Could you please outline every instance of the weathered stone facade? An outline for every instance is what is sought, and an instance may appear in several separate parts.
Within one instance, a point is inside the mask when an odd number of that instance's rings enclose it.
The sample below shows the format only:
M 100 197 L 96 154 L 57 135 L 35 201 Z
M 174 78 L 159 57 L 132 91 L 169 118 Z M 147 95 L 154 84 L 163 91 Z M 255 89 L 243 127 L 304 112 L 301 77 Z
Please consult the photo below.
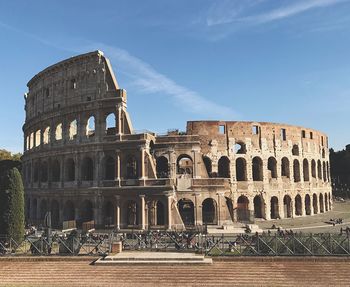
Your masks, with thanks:
M 53 225 L 59 227 L 63 221 L 76 220 L 78 226 L 84 222 L 94 220 L 98 227 L 112 226 L 122 228 L 158 228 L 175 229 L 206 224 L 227 225 L 237 221 L 252 222 L 256 218 L 268 219 L 311 215 L 330 210 L 332 206 L 329 166 L 328 139 L 326 135 L 314 130 L 281 124 L 249 122 L 193 121 L 187 123 L 186 134 L 173 131 L 161 136 L 151 132 L 135 133 L 126 106 L 127 98 L 125 90 L 120 89 L 108 60 L 100 50 L 71 58 L 49 67 L 32 78 L 28 83 L 29 91 L 25 98 L 26 121 L 23 127 L 24 138 L 23 174 L 25 186 L 27 218 L 31 221 L 42 220 L 47 210 L 51 211 Z

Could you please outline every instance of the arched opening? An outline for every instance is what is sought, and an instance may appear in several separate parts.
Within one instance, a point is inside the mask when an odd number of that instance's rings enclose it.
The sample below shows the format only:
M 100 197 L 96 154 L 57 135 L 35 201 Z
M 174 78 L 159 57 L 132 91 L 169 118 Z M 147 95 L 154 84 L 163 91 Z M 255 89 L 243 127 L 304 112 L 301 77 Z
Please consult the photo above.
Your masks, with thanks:
M 163 203 L 159 200 L 158 200 L 156 204 L 156 225 L 160 226 L 165 225 L 165 208 Z
M 185 154 L 183 154 L 179 156 L 177 160 L 177 173 L 180 174 L 192 176 L 193 170 L 193 162 L 191 157 Z
M 237 142 L 234 147 L 234 152 L 237 154 L 246 154 L 246 145 L 242 142 Z
M 316 164 L 315 160 L 312 160 L 311 163 L 311 170 L 312 178 L 316 178 Z
M 60 180 L 60 164 L 58 160 L 56 159 L 55 161 L 54 159 L 51 165 L 52 182 L 59 182 Z
M 136 158 L 133 156 L 129 156 L 126 163 L 126 178 L 129 179 L 137 179 L 138 177 L 138 164 Z
M 327 212 L 329 209 L 329 205 L 327 193 L 325 193 L 325 211 Z
M 94 168 L 93 161 L 90 157 L 86 157 L 83 159 L 82 166 L 82 180 L 85 181 L 92 181 L 94 177 Z
M 294 146 L 293 144 L 292 151 L 292 155 L 295 156 L 299 156 L 299 147 L 296 143 Z
M 192 201 L 188 199 L 181 199 L 178 203 L 178 207 L 180 215 L 185 226 L 193 226 L 194 224 L 194 205 Z
M 107 115 L 106 120 L 106 134 L 109 135 L 115 135 L 116 133 L 116 118 L 114 113 L 111 113 Z
M 92 116 L 88 119 L 86 126 L 86 135 L 89 139 L 89 137 L 93 137 L 95 134 L 95 118 L 96 117 Z
M 277 162 L 275 158 L 274 157 L 270 157 L 268 160 L 268 169 L 270 173 L 270 178 L 275 178 L 276 180 L 277 176 Z
M 59 219 L 59 204 L 57 200 L 53 200 L 51 203 L 51 224 L 53 228 L 58 228 L 60 224 Z
M 292 206 L 291 197 L 289 195 L 285 195 L 283 200 L 284 208 L 284 217 L 287 218 L 291 218 L 292 216 Z
M 305 211 L 306 215 L 311 215 L 311 202 L 310 195 L 308 194 L 306 194 L 305 199 Z
M 276 196 L 272 196 L 274 197 L 271 197 L 271 203 L 270 201 L 271 207 L 270 205 L 271 211 L 271 219 L 277 219 L 279 218 L 279 214 L 278 199 Z
M 114 180 L 115 178 L 116 169 L 115 168 L 115 161 L 113 157 L 109 156 L 105 158 L 105 180 Z
M 233 203 L 231 198 L 225 197 L 226 201 L 226 205 L 228 209 L 230 216 L 231 220 L 234 221 L 234 212 Z
M 243 158 L 237 158 L 236 161 L 236 180 L 239 181 L 247 181 L 247 175 L 246 160 Z
M 303 162 L 303 178 L 305 182 L 308 182 L 309 180 L 309 163 L 307 159 L 304 159 Z
M 55 131 L 55 139 L 56 141 L 61 140 L 62 140 L 62 123 L 61 123 L 57 125 Z
M 138 206 L 136 202 L 132 200 L 130 200 L 126 202 L 126 222 L 128 226 L 130 226 L 134 227 L 138 225 Z
M 206 156 L 203 156 L 203 160 L 208 176 L 208 177 L 212 177 L 212 162 L 210 158 Z
M 294 182 L 300 182 L 301 178 L 300 177 L 300 166 L 299 161 L 295 159 L 293 162 L 293 170 Z
M 320 194 L 319 197 L 319 203 L 320 209 L 320 213 L 324 213 L 324 207 L 323 194 Z
M 35 147 L 38 147 L 41 143 L 41 131 L 39 130 L 38 129 L 35 133 Z
M 283 157 L 281 161 L 281 176 L 286 178 L 290 178 L 290 170 L 289 159 L 287 157 Z
M 326 182 L 327 182 L 327 177 L 326 164 L 327 163 L 323 162 L 323 181 Z
M 46 127 L 43 134 L 43 144 L 48 144 L 50 141 L 50 127 Z
M 156 167 L 157 177 L 160 178 L 168 178 L 169 176 L 169 167 L 168 160 L 165 156 L 161 156 L 156 159 Z
M 262 159 L 258 157 L 254 157 L 252 163 L 252 167 L 253 181 L 263 181 L 263 164 Z
M 93 220 L 94 220 L 93 206 L 92 202 L 88 200 L 84 200 L 81 205 L 80 210 L 80 222 L 82 223 L 89 222 Z
M 77 120 L 74 120 L 70 122 L 69 127 L 69 139 L 71 140 L 75 140 L 77 136 L 78 128 L 77 124 Z
M 66 177 L 66 181 L 74 181 L 75 179 L 75 163 L 73 159 L 71 158 L 70 158 L 66 160 L 65 169 Z
M 322 149 L 322 158 L 325 158 L 325 149 Z
M 40 168 L 41 172 L 40 173 L 41 176 L 40 181 L 43 182 L 47 182 L 48 180 L 48 165 L 46 161 L 42 161 L 44 162 L 41 162 Z
M 318 178 L 318 179 L 322 179 L 322 167 L 321 162 L 319 159 L 317 163 Z
M 295 198 L 295 215 L 300 216 L 302 215 L 302 200 L 300 195 L 297 195 Z
M 110 227 L 114 225 L 115 214 L 114 211 L 115 210 L 113 204 L 109 201 L 108 201 L 104 203 L 103 212 L 103 223 L 105 227 Z
M 315 194 L 313 194 L 313 210 L 314 214 L 317 214 L 318 212 L 318 202 L 317 195 Z
M 48 210 L 47 206 L 47 202 L 44 198 L 42 201 L 41 199 L 40 206 L 40 218 L 38 219 L 43 220 L 44 220 L 46 213 Z
M 258 195 L 256 196 L 255 196 L 253 201 L 254 203 L 254 217 L 257 218 L 264 218 L 264 205 L 262 196 Z
M 230 178 L 230 161 L 227 156 L 223 156 L 219 159 L 218 164 L 218 177 L 225 178 Z
M 248 208 L 249 202 L 248 198 L 245 196 L 242 195 L 238 198 L 237 203 L 237 220 L 243 222 L 250 221 L 250 213 Z
M 69 200 L 65 202 L 63 212 L 63 220 L 66 221 L 71 221 L 75 220 L 75 207 L 73 202 Z
M 202 203 L 202 216 L 203 224 L 217 224 L 217 214 L 216 216 L 217 205 L 215 200 L 211 198 L 206 198 Z

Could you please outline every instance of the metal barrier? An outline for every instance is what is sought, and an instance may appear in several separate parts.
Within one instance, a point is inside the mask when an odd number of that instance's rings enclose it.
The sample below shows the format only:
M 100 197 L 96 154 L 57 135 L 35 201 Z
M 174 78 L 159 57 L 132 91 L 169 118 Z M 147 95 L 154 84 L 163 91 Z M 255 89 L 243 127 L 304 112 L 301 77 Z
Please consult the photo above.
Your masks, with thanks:
M 198 232 L 174 232 L 156 231 L 123 233 L 119 232 L 113 232 L 109 234 L 87 233 L 80 233 L 73 231 L 68 235 L 60 234 L 56 234 L 51 237 L 45 236 L 45 234 L 38 236 L 28 236 L 20 241 L 16 241 L 10 238 L 0 237 L 0 255 L 107 255 L 111 250 L 112 243 L 121 242 L 124 250 L 143 251 L 141 250 L 154 251 L 195 252 L 211 256 L 350 256 L 350 236 L 346 234 L 331 234 L 327 233 L 313 234 L 274 234 L 250 235 L 246 234 L 238 235 L 228 235 L 214 236 L 205 234 Z

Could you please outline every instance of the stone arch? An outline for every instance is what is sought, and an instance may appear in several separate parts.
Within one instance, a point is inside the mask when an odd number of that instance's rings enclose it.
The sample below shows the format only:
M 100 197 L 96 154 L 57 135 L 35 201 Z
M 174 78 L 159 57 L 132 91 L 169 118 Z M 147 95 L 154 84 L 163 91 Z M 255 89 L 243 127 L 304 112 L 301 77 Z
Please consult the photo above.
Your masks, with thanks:
M 208 177 L 212 177 L 212 162 L 210 158 L 206 156 L 203 156 L 203 160 L 208 176 Z
M 177 159 L 177 172 L 178 174 L 191 175 L 193 174 L 193 161 L 191 157 L 189 155 L 185 154 L 181 154 Z
M 294 144 L 292 148 L 292 155 L 295 156 L 299 156 L 299 146 L 296 144 Z
M 139 208 L 137 203 L 133 200 L 128 200 L 125 205 L 126 222 L 127 226 L 131 226 L 133 227 L 137 226 L 139 222 Z
M 263 181 L 263 162 L 261 158 L 256 156 L 256 157 L 253 158 L 252 163 L 252 167 L 253 181 Z
M 95 122 L 95 118 L 94 116 L 90 116 L 87 121 L 86 124 L 86 136 L 89 138 L 94 136 L 95 134 L 95 128 L 96 130 Z
M 291 197 L 289 195 L 285 195 L 283 199 L 284 209 L 284 217 L 287 218 L 291 218 L 292 216 L 292 204 Z
M 40 180 L 41 182 L 45 182 L 45 184 L 48 180 L 48 163 L 46 161 L 42 161 L 44 162 L 41 162 L 40 167 Z
M 300 174 L 300 165 L 298 160 L 296 158 L 293 162 L 293 170 L 294 182 L 300 182 L 301 179 Z
M 71 121 L 69 125 L 69 140 L 75 140 L 77 136 L 78 130 L 78 126 L 76 118 L 75 120 Z
M 247 150 L 246 152 L 246 147 L 245 143 L 241 141 L 237 141 L 234 147 L 234 150 L 235 154 L 246 154 Z
M 230 178 L 230 161 L 227 156 L 223 156 L 219 159 L 218 164 L 218 177 L 225 178 Z
M 254 217 L 257 218 L 263 218 L 265 217 L 264 212 L 264 208 L 265 206 L 263 198 L 261 195 L 256 195 L 254 198 L 253 202 L 254 204 Z
M 278 198 L 276 196 L 272 196 L 270 202 L 270 211 L 271 219 L 276 219 L 280 218 L 279 213 L 279 209 Z
M 73 159 L 72 158 L 68 158 L 65 163 L 65 180 L 68 181 L 75 181 L 75 163 Z
M 106 131 L 106 135 L 115 135 L 116 133 L 116 117 L 114 113 L 112 112 L 107 115 L 105 121 Z
M 51 168 L 52 182 L 59 182 L 61 178 L 60 174 L 61 174 L 60 162 L 56 159 L 54 160 L 53 160 L 51 164 Z
M 250 220 L 249 201 L 247 197 L 243 195 L 242 195 L 238 198 L 237 203 L 237 220 L 243 222 L 250 221 Z
M 327 163 L 323 162 L 323 181 L 326 182 L 327 182 L 327 173 L 326 164 Z
M 165 206 L 161 200 L 158 200 L 156 203 L 156 225 L 161 226 L 165 225 L 165 218 L 166 214 L 165 210 Z
M 320 208 L 320 213 L 324 213 L 324 202 L 323 195 L 324 194 L 320 193 L 319 198 L 319 208 L 320 206 L 319 210 Z
M 92 181 L 94 178 L 94 164 L 92 158 L 88 156 L 87 156 L 83 159 L 81 168 L 82 174 L 82 180 L 85 181 Z
M 319 159 L 317 162 L 317 167 L 318 179 L 322 179 L 322 167 L 321 162 Z
M 236 161 L 236 180 L 239 181 L 247 181 L 247 169 L 246 160 L 243 158 L 237 158 Z
M 183 222 L 185 226 L 193 226 L 194 224 L 194 206 L 193 202 L 189 199 L 184 198 L 178 201 L 178 209 Z
M 318 212 L 318 199 L 316 194 L 314 192 L 313 197 L 313 210 L 314 214 L 317 214 Z
M 104 159 L 104 179 L 107 180 L 114 180 L 115 178 L 116 170 L 115 159 L 111 156 L 106 156 Z
M 50 143 L 50 128 L 51 127 L 47 126 L 44 131 L 43 136 L 43 144 L 47 144 Z
M 303 162 L 303 178 L 304 182 L 308 182 L 310 180 L 309 173 L 309 163 L 307 159 L 304 159 Z
M 169 164 L 168 159 L 164 156 L 159 156 L 161 157 L 157 157 L 156 162 L 156 167 L 157 177 L 160 178 L 168 178 L 169 176 Z
M 55 133 L 55 140 L 57 141 L 62 140 L 62 123 L 60 123 L 56 126 Z
M 305 197 L 305 214 L 307 215 L 311 215 L 311 199 L 309 194 L 306 194 Z
M 93 205 L 91 201 L 86 199 L 81 203 L 79 213 L 80 222 L 82 223 L 87 222 L 94 220 L 94 218 Z
M 114 225 L 115 217 L 115 210 L 114 206 L 111 201 L 107 201 L 104 203 L 103 210 L 103 223 L 105 227 L 110 227 Z
M 127 158 L 126 165 L 126 178 L 129 179 L 137 179 L 139 176 L 138 166 L 138 162 L 136 158 L 134 156 L 130 156 Z
M 289 159 L 287 157 L 283 157 L 281 161 L 281 176 L 283 177 L 290 178 L 290 168 Z
M 277 176 L 277 162 L 275 158 L 273 157 L 269 157 L 268 162 L 268 169 L 270 172 L 270 174 L 271 178 L 275 178 L 276 180 Z
M 215 200 L 211 198 L 206 198 L 202 203 L 202 218 L 203 224 L 217 224 L 217 204 Z
M 312 178 L 316 178 L 316 161 L 313 159 L 312 158 L 311 165 L 311 170 Z
M 75 220 L 75 207 L 73 202 L 69 200 L 65 202 L 63 210 L 63 220 L 66 221 L 70 221 Z
M 296 195 L 295 200 L 295 215 L 300 216 L 302 215 L 302 200 L 300 195 L 298 195 L 300 194 Z
M 51 203 L 51 224 L 53 228 L 58 228 L 60 224 L 59 213 L 59 204 L 57 200 L 52 200 Z

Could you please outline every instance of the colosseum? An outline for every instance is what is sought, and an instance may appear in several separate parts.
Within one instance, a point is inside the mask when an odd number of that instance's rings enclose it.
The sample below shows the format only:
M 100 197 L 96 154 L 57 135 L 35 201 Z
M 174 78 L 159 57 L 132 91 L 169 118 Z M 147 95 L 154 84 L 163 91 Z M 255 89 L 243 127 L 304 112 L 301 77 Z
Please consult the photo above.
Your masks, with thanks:
M 174 129 L 164 134 L 134 131 L 127 109 L 127 93 L 118 84 L 109 61 L 100 50 L 73 57 L 50 66 L 33 77 L 28 84 L 28 91 L 25 95 L 25 109 L 23 171 L 26 201 L 26 216 L 29 222 L 37 222 L 43 219 L 47 211 L 51 211 L 52 225 L 58 228 L 66 222 L 74 222 L 79 229 L 85 222 L 93 222 L 96 228 L 138 229 L 143 230 L 151 228 L 173 230 L 209 225 L 221 227 L 264 220 L 311 216 L 332 209 L 332 198 L 330 182 L 328 139 L 324 133 L 307 128 L 276 123 L 231 121 L 188 121 L 185 133 Z

